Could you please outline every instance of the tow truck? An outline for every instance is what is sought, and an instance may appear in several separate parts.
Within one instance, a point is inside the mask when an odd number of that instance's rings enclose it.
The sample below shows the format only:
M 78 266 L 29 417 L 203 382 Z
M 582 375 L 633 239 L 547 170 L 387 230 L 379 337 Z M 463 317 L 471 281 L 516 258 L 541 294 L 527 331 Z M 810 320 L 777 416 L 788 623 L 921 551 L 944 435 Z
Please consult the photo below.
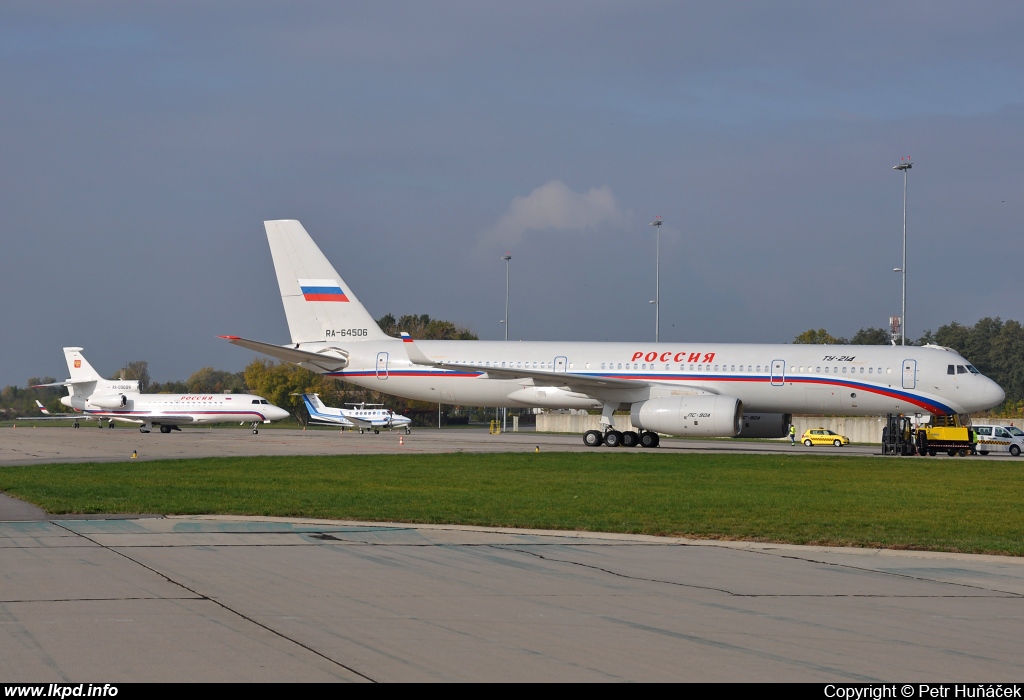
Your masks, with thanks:
M 931 416 L 926 423 L 920 423 L 915 430 L 912 419 L 908 416 L 888 414 L 883 434 L 883 454 L 902 456 L 918 455 L 923 456 L 934 456 L 940 451 L 944 451 L 950 456 L 964 456 L 976 454 L 977 447 L 969 416 L 952 414 L 948 415 Z
M 974 432 L 970 426 L 970 417 L 966 415 L 951 414 L 947 415 L 932 416 L 929 422 L 918 427 L 916 438 L 916 447 L 919 455 L 935 456 L 939 451 L 946 451 L 949 456 L 964 456 L 976 454 L 976 445 Z

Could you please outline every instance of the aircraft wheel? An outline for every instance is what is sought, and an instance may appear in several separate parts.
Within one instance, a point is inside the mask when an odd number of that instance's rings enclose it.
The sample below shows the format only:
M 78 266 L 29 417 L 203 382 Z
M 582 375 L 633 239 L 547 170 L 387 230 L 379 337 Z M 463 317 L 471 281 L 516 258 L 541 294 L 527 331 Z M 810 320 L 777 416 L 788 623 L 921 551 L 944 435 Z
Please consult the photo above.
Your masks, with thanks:
M 139 429 L 140 433 L 148 433 L 151 431 L 150 430 L 144 427 L 140 427 Z
M 657 447 L 660 442 L 658 435 L 655 432 L 645 431 L 639 435 L 639 443 L 641 447 L 650 448 Z
M 166 434 L 170 433 L 172 429 L 171 430 L 171 426 L 167 425 L 161 425 L 160 428 L 160 432 Z
M 405 434 L 408 435 L 412 434 L 411 433 L 411 429 L 410 428 L 406 428 L 405 430 Z
M 610 447 L 618 447 L 622 445 L 623 437 L 621 432 L 612 430 L 605 433 L 604 438 L 605 444 Z
M 379 429 L 374 429 L 374 434 L 379 434 Z
M 809 439 L 804 440 L 804 446 L 810 447 L 813 446 L 813 442 Z
M 639 443 L 639 434 L 634 431 L 626 431 L 622 433 L 622 447 L 636 447 Z
M 604 437 L 600 431 L 595 430 L 585 431 L 583 438 L 584 444 L 589 447 L 597 447 L 602 445 L 604 441 Z
M 252 429 L 252 434 L 255 435 L 257 435 L 259 431 L 255 428 Z
M 363 434 L 364 432 L 364 431 L 361 427 L 359 430 L 359 434 Z
M 1021 453 L 1020 447 L 1016 445 L 1011 445 L 1009 450 L 1011 455 L 1015 457 L 1019 456 Z

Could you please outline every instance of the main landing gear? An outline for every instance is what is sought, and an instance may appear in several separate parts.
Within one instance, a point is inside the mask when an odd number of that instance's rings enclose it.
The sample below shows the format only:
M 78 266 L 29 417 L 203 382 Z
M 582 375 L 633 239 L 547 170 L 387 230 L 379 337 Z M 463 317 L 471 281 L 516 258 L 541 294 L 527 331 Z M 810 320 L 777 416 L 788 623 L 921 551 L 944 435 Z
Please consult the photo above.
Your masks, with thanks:
M 634 447 L 639 446 L 647 448 L 659 447 L 660 438 L 657 433 L 649 431 L 642 431 L 638 433 L 634 431 L 628 431 L 622 432 L 610 429 L 603 432 L 596 430 L 587 431 L 583 436 L 584 444 L 590 447 L 598 447 L 603 444 L 612 447 Z
M 259 423 L 255 421 L 251 423 L 251 426 L 253 435 L 257 435 L 259 431 L 258 432 L 257 426 Z

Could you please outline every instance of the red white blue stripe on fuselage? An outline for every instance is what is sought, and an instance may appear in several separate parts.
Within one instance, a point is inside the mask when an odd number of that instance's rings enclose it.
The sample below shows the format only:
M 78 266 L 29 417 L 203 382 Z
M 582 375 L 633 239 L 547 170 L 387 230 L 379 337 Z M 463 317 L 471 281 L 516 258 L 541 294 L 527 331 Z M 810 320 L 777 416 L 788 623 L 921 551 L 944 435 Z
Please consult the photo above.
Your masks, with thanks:
M 908 390 L 857 381 L 816 377 L 786 376 L 784 380 L 776 378 L 777 382 L 807 386 L 836 387 L 855 390 L 896 399 L 918 406 L 930 413 L 938 415 L 948 415 L 956 412 L 953 408 L 943 403 Z M 771 385 L 773 378 L 769 375 L 713 375 L 693 373 L 638 373 L 630 374 L 606 372 L 573 372 L 578 376 L 661 383 L 670 382 L 687 382 L 698 386 L 724 382 L 764 385 Z M 487 370 L 405 369 L 387 368 L 387 376 L 397 378 L 428 377 L 481 378 Z M 385 373 L 372 370 L 350 370 L 328 373 L 333 377 L 341 379 L 380 378 Z M 553 377 L 558 375 L 552 371 Z

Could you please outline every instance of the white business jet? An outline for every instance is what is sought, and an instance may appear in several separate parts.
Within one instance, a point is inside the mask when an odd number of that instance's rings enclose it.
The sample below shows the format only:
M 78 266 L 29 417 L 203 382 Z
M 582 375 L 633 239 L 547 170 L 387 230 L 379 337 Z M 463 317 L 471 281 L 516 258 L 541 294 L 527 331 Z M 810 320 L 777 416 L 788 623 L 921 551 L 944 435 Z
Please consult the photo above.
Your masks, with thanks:
M 316 393 L 303 393 L 301 395 L 312 422 L 337 425 L 344 427 L 358 428 L 361 435 L 366 430 L 372 430 L 377 435 L 381 428 L 404 428 L 406 435 L 411 433 L 411 419 L 384 408 L 382 404 L 348 403 L 355 408 L 348 409 L 329 407 L 325 405 Z
M 79 428 L 79 421 L 84 420 L 93 420 L 93 417 L 79 413 L 51 413 L 39 400 L 35 400 L 36 406 L 43 415 L 34 417 L 20 417 L 16 420 L 27 421 L 63 421 L 74 420 L 73 428 Z M 33 385 L 33 387 L 50 386 L 48 385 Z
M 79 412 L 70 417 L 93 418 L 99 421 L 106 419 L 111 428 L 114 420 L 140 425 L 140 432 L 147 433 L 156 425 L 162 433 L 180 430 L 180 426 L 217 423 L 251 423 L 253 435 L 259 433 L 256 425 L 286 418 L 289 412 L 270 404 L 262 397 L 244 394 L 140 394 L 137 380 L 108 380 L 99 375 L 81 354 L 82 348 L 68 346 L 64 351 L 71 377 L 67 380 L 38 386 L 66 386 L 70 395 L 61 398 L 61 403 Z
M 952 349 L 936 346 L 891 346 L 731 344 L 726 343 L 414 341 L 405 333 L 400 340 L 385 335 L 297 220 L 265 221 L 265 226 L 292 341 L 282 346 L 226 335 L 227 341 L 360 386 L 411 399 L 460 405 L 601 409 L 604 431 L 587 431 L 583 441 L 589 446 L 657 446 L 659 433 L 684 436 L 734 436 L 740 433 L 761 437 L 783 436 L 792 414 L 880 415 L 890 413 L 969 414 L 1002 403 L 1005 392 Z M 641 431 L 624 433 L 612 429 L 612 413 L 621 407 L 630 410 L 632 424 Z

